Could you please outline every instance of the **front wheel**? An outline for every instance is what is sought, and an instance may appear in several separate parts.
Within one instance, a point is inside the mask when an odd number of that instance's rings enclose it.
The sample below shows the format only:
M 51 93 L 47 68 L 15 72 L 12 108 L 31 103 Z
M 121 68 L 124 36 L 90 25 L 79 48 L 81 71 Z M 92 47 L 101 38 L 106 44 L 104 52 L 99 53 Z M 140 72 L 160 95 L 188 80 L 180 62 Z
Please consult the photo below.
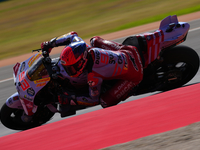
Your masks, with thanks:
M 1 109 L 0 116 L 2 124 L 8 128 L 15 130 L 25 130 L 39 126 L 45 123 L 51 119 L 54 114 L 54 113 L 50 111 L 47 107 L 41 108 L 39 107 L 36 113 L 32 116 L 28 116 L 25 114 L 23 109 L 16 109 L 8 107 L 6 104 L 4 104 Z

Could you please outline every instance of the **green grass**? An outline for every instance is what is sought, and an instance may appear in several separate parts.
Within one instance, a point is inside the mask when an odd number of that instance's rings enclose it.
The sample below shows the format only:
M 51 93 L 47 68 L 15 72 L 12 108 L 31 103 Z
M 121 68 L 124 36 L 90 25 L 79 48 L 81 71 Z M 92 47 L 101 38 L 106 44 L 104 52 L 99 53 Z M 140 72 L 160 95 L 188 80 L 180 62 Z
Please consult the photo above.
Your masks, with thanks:
M 40 47 L 40 43 L 69 32 L 72 31 L 76 31 L 82 39 L 89 38 L 95 35 L 100 35 L 124 29 L 160 20 L 169 15 L 182 15 L 200 10 L 200 1 L 198 0 L 147 0 L 72 0 L 10 0 L 8 1 L 0 1 L 0 59 L 2 59 L 30 52 L 32 49 L 36 49 Z

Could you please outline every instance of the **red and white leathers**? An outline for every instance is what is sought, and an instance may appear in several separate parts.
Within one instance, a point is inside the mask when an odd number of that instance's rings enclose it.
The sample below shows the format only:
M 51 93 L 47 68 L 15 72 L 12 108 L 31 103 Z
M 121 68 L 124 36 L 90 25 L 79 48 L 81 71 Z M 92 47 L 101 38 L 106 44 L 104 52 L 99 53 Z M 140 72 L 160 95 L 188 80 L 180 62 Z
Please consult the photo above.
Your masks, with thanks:
M 91 40 L 91 47 L 87 45 L 88 49 L 88 60 L 89 58 L 88 64 L 83 74 L 76 78 L 79 78 L 84 77 L 83 80 L 87 77 L 87 82 L 89 86 L 89 94 L 87 93 L 84 95 L 76 96 L 74 99 L 77 104 L 91 106 L 96 105 L 100 103 L 104 107 L 112 106 L 115 105 L 121 101 L 126 99 L 130 95 L 128 95 L 132 88 L 139 84 L 143 78 L 143 68 L 141 62 L 140 57 L 137 51 L 137 48 L 133 46 L 125 46 L 115 42 L 105 40 L 99 37 L 93 37 Z M 67 45 L 74 42 L 82 42 L 83 40 L 78 36 L 76 32 L 72 32 L 60 37 L 55 40 L 55 46 Z M 101 95 L 101 85 L 104 80 L 111 80 L 114 79 L 118 79 L 118 82 L 109 90 L 104 94 Z
M 89 86 L 94 89 L 95 85 L 101 84 L 102 80 L 106 80 L 119 79 L 119 81 L 109 90 L 104 94 L 100 96 L 100 101 L 102 106 L 105 107 L 115 105 L 121 101 L 126 99 L 129 95 L 128 95 L 132 88 L 139 84 L 143 78 L 143 68 L 141 62 L 140 57 L 137 51 L 137 48 L 133 46 L 125 46 L 121 44 L 111 41 L 107 41 L 97 36 L 92 38 L 90 42 L 92 47 L 100 47 L 98 48 L 90 48 L 89 52 L 94 54 L 94 63 L 92 71 L 88 76 L 88 82 L 93 84 Z M 103 48 L 104 49 L 99 49 L 99 48 Z

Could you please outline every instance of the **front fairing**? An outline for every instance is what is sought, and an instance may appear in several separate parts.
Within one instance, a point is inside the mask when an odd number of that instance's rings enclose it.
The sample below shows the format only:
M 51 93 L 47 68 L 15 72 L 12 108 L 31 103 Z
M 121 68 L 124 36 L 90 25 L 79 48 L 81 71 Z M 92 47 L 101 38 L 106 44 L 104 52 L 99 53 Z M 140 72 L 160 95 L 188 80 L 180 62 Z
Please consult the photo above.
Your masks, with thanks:
M 15 93 L 9 97 L 6 101 L 6 105 L 11 108 L 22 109 L 23 109 L 22 105 L 20 101 L 18 92 Z
M 20 64 L 20 65 L 17 72 L 14 72 L 14 79 L 17 91 L 18 91 L 20 101 L 21 101 L 23 108 L 25 111 L 27 115 L 32 115 L 37 107 L 37 106 L 34 105 L 34 100 L 37 93 L 50 81 L 50 77 L 43 63 L 43 58 L 41 53 L 39 53 L 34 55 Z

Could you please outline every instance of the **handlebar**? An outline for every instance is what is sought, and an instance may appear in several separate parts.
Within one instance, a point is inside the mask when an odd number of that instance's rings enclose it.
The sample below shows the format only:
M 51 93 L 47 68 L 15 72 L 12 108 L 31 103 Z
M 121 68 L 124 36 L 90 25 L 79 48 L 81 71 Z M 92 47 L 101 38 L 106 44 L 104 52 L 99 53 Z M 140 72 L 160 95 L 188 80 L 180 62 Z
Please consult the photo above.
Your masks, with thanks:
M 39 49 L 32 50 L 32 53 L 37 51 L 38 52 L 42 51 L 42 56 L 43 54 L 44 58 L 49 57 L 49 52 L 45 51 L 44 52 L 41 48 Z
M 40 49 L 32 50 L 32 53 L 36 51 L 39 52 L 42 50 L 41 47 Z

